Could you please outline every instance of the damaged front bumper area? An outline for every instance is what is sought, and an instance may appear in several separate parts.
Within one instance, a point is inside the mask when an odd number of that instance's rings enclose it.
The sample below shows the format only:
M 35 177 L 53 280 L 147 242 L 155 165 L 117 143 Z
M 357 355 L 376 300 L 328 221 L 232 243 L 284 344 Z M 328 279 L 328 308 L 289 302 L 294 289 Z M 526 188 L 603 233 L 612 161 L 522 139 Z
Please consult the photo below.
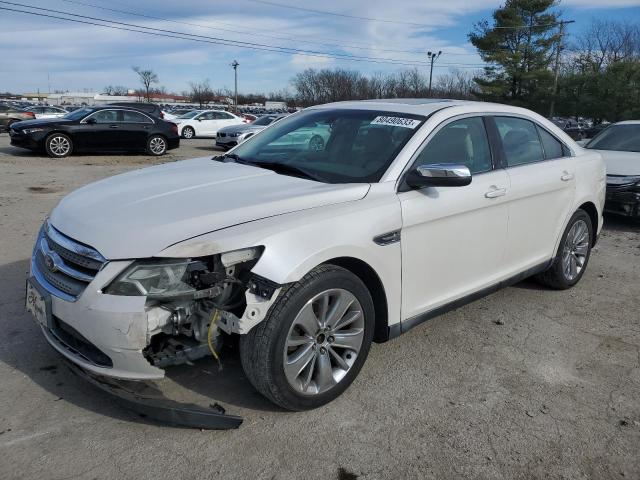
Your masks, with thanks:
M 219 411 L 214 412 L 191 405 L 181 406 L 162 398 L 151 399 L 128 395 L 122 396 L 126 389 L 114 387 L 114 383 L 123 380 L 147 381 L 164 378 L 164 367 L 187 363 L 209 355 L 217 356 L 225 334 L 246 332 L 263 318 L 279 291 L 279 286 L 255 277 L 250 271 L 257 259 L 247 253 L 196 259 L 121 261 L 107 261 L 96 251 L 65 236 L 46 223 L 38 237 L 31 260 L 31 275 L 27 285 L 27 307 L 36 317 L 48 342 L 63 356 L 77 367 L 79 374 L 104 391 L 116 395 L 121 403 L 148 416 L 171 423 L 202 428 L 227 428 L 237 422 Z M 178 285 L 178 295 L 170 295 L 166 285 Z M 212 415 L 226 418 L 213 426 Z

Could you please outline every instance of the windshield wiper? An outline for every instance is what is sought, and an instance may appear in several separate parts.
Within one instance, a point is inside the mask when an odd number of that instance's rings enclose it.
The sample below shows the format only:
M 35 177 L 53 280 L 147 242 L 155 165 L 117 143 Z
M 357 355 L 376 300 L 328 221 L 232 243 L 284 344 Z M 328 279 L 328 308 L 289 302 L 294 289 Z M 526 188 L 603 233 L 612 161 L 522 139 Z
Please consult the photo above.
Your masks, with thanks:
M 238 163 L 246 164 L 274 171 L 274 172 L 287 175 L 287 174 L 320 182 L 326 183 L 326 181 L 316 175 L 298 167 L 288 164 L 276 162 L 253 162 L 240 159 Z
M 277 173 L 287 174 L 308 179 L 315 181 L 326 183 L 326 181 L 315 175 L 305 170 L 295 166 L 278 162 L 256 161 L 245 159 L 234 153 L 230 153 L 217 157 L 213 157 L 214 160 L 225 162 L 227 158 L 232 160 L 236 163 L 253 166 L 260 168 L 271 170 Z

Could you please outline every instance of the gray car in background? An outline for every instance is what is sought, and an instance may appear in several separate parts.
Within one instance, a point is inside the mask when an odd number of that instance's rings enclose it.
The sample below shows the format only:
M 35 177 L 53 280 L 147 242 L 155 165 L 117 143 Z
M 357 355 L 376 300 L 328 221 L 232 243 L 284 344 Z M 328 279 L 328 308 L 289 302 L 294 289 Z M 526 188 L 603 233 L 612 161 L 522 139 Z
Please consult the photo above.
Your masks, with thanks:
M 261 131 L 271 124 L 287 116 L 289 114 L 268 114 L 258 118 L 253 122 L 249 124 L 234 125 L 222 128 L 217 132 L 216 141 L 216 146 L 228 149 L 233 147 L 242 142 L 251 136 Z

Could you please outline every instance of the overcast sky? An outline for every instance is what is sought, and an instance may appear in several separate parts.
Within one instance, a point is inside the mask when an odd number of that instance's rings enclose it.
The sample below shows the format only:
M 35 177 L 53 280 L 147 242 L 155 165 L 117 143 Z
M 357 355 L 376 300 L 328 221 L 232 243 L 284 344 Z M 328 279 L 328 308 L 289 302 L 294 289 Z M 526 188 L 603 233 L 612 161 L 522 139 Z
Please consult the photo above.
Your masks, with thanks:
M 383 62 L 391 59 L 397 62 L 415 63 L 426 62 L 426 50 L 442 50 L 443 54 L 437 63 L 436 75 L 452 68 L 476 69 L 480 61 L 466 37 L 475 22 L 487 18 L 502 2 L 494 0 L 327 0 L 320 2 L 285 0 L 173 0 L 14 0 L 17 3 L 142 26 L 209 37 L 334 54 L 368 57 Z M 29 92 L 59 89 L 74 91 L 89 89 L 98 92 L 110 84 L 138 88 L 137 78 L 131 67 L 135 65 L 156 70 L 160 80 L 159 86 L 178 92 L 188 89 L 189 82 L 209 79 L 214 88 L 233 87 L 233 70 L 229 65 L 235 58 L 239 63 L 239 90 L 243 92 L 267 92 L 287 87 L 294 73 L 309 67 L 340 67 L 360 70 L 364 72 L 393 71 L 404 67 L 398 65 L 255 50 L 229 46 L 153 36 L 0 10 L 0 91 Z M 594 18 L 640 22 L 640 0 L 563 0 L 560 7 L 564 18 L 577 21 L 569 29 L 569 33 L 577 33 Z M 0 7 L 28 10 L 56 16 L 60 14 L 0 2 Z M 337 13 L 343 16 L 284 8 L 280 4 Z M 426 72 L 427 66 L 418 66 Z

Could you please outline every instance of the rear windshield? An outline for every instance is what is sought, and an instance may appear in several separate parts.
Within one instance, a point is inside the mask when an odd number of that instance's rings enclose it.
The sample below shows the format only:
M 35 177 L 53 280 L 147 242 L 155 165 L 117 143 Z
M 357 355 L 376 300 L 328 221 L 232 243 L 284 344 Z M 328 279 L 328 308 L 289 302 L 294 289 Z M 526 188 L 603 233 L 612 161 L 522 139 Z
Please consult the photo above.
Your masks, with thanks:
M 640 124 L 620 124 L 618 125 L 612 125 L 603 130 L 586 145 L 586 148 L 604 150 L 636 152 L 640 152 Z
M 259 167 L 261 163 L 278 165 L 303 170 L 319 180 L 328 183 L 363 183 L 378 182 L 400 151 L 425 121 L 426 117 L 412 114 L 369 110 L 335 109 L 310 109 L 280 120 L 267 130 L 236 147 L 233 154 Z

